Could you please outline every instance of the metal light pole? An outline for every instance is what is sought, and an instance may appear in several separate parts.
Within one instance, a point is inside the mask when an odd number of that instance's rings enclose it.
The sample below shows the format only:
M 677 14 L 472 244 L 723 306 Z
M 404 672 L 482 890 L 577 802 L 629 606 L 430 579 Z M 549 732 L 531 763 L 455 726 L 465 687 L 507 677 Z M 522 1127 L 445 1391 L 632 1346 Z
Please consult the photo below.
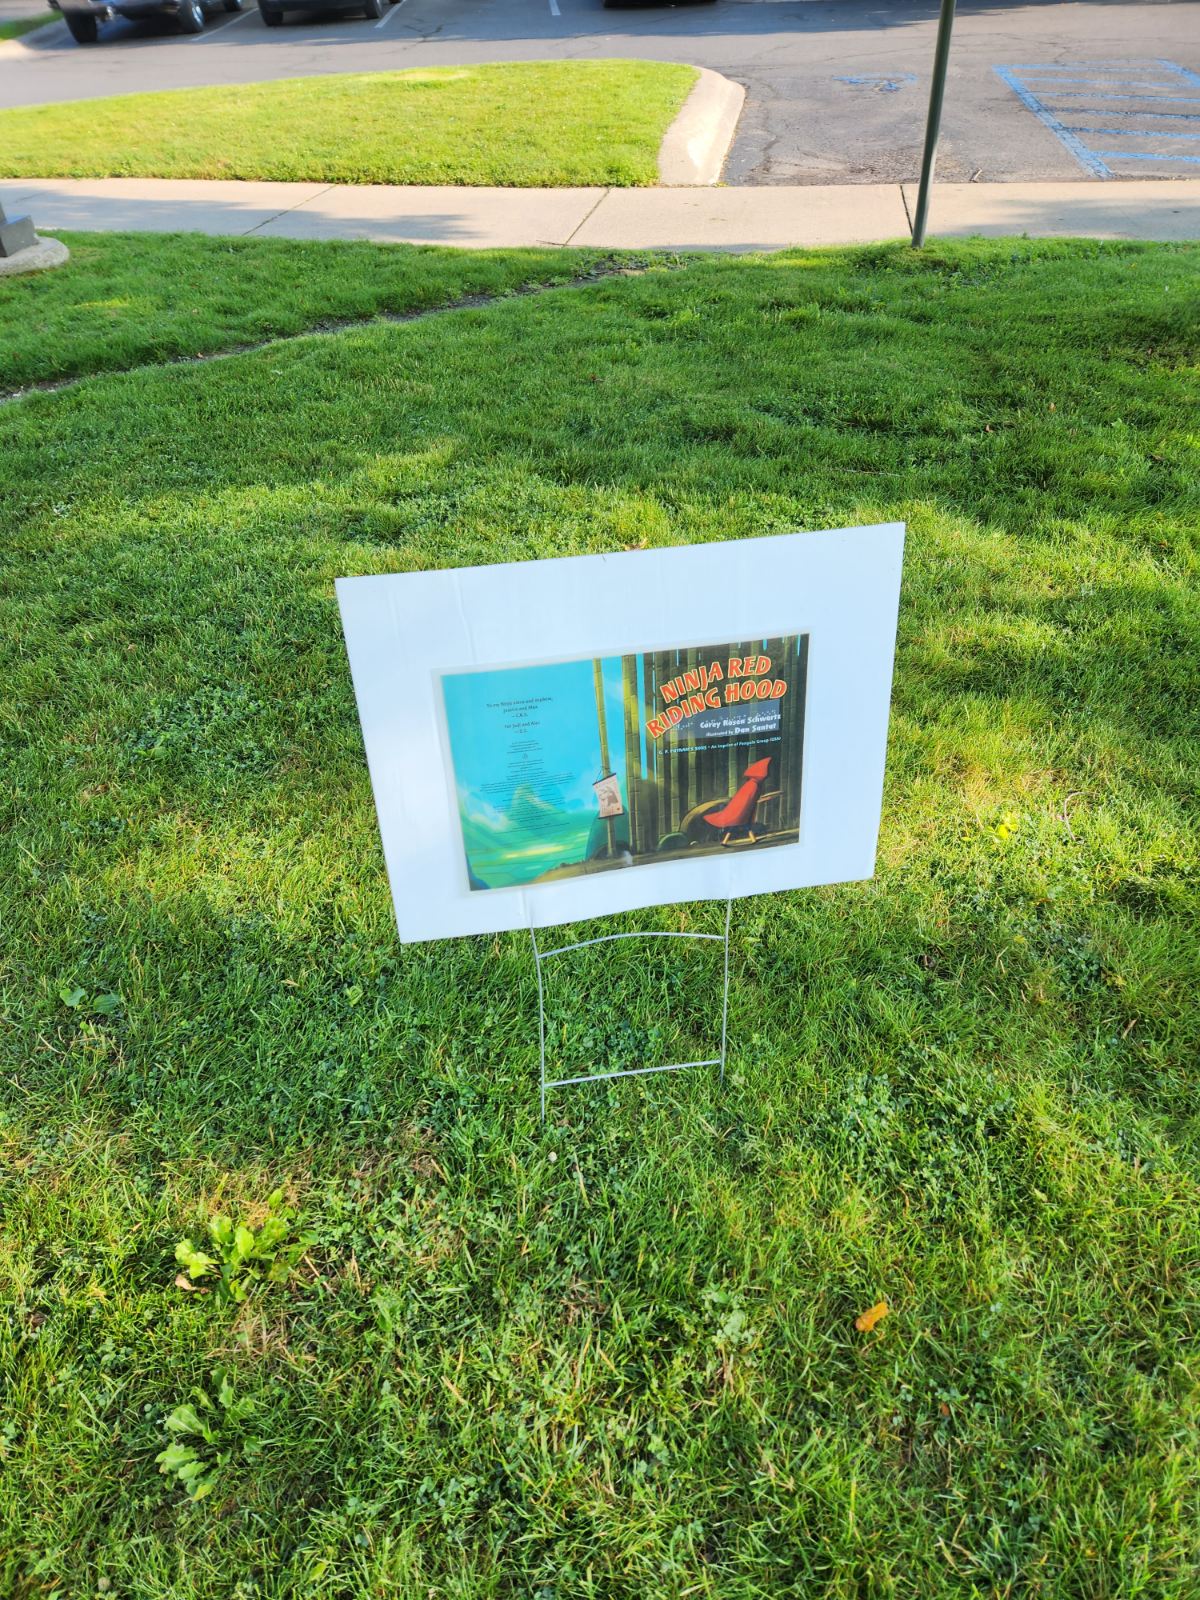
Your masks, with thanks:
M 947 68 L 955 9 L 955 0 L 941 0 L 939 20 L 918 196 L 911 241 L 914 248 L 921 248 L 925 240 L 928 212 L 940 126 Z

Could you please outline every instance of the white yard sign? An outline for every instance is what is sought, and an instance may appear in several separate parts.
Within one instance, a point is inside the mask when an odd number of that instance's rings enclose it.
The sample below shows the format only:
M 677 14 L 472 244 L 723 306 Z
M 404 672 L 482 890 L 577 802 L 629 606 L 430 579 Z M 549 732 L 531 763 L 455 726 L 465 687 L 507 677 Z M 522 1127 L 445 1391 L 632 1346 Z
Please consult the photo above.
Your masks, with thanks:
M 547 925 L 661 903 L 742 895 L 871 877 L 879 823 L 904 530 L 892 525 L 465 569 L 340 579 L 337 589 L 399 930 L 405 942 Z

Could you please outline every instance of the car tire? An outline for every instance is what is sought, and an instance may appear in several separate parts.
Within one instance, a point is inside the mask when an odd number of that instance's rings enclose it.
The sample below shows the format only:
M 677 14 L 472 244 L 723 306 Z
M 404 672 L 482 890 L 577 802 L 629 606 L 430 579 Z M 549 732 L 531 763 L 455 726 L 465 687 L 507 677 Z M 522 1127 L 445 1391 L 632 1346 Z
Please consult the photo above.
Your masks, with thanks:
M 97 42 L 98 32 L 98 20 L 94 14 L 83 12 L 68 12 L 64 14 L 64 19 L 73 39 L 80 44 L 93 44 Z
M 363 10 L 366 18 L 378 20 L 384 16 L 386 11 L 386 0 L 366 0 Z
M 263 24 L 267 27 L 281 27 L 283 22 L 283 13 L 281 9 L 264 4 L 263 0 L 259 0 L 258 7 Z
M 230 13 L 241 12 L 244 8 L 245 0 L 224 0 L 223 8 L 225 12 Z
M 203 32 L 205 24 L 205 14 L 201 0 L 181 0 L 180 8 L 177 19 L 181 32 L 188 34 L 198 34 Z

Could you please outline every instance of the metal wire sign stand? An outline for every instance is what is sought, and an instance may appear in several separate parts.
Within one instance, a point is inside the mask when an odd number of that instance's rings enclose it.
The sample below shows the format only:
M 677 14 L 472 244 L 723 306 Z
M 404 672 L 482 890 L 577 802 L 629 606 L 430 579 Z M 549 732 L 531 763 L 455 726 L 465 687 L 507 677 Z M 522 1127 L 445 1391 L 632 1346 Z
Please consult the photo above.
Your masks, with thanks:
M 336 586 L 401 943 L 530 931 L 537 980 L 540 1115 L 550 1090 L 716 1067 L 723 1083 L 728 1052 L 732 900 L 873 876 L 882 793 L 904 532 L 900 523 L 705 542 L 453 569 L 340 578 Z M 721 946 L 703 963 L 711 973 L 694 1009 L 685 1017 L 672 999 L 670 1027 L 629 1031 L 610 1003 L 621 960 L 608 949 L 595 958 L 602 980 L 587 987 L 587 951 L 621 941 L 679 939 Z M 723 933 L 642 929 L 575 938 L 597 920 L 658 906 L 726 902 Z M 723 959 L 719 1052 L 714 1050 L 713 959 Z M 561 991 L 547 988 L 547 965 L 568 962 Z M 644 979 L 629 975 L 631 999 L 645 999 Z
M 545 1120 L 547 1090 L 573 1085 L 714 1066 L 719 1067 L 719 1083 L 724 1083 L 727 1052 L 730 954 L 730 937 L 732 898 L 727 900 L 723 934 L 648 930 L 633 930 L 570 943 L 545 950 L 539 945 L 536 927 L 529 927 L 536 968 L 539 1018 L 540 1119 Z M 588 1073 L 559 1078 L 546 1078 L 546 1030 L 543 963 L 571 952 L 607 943 L 636 938 L 659 939 L 678 939 L 723 943 L 723 981 L 720 1044 L 720 1052 L 717 1057 L 681 1062 Z

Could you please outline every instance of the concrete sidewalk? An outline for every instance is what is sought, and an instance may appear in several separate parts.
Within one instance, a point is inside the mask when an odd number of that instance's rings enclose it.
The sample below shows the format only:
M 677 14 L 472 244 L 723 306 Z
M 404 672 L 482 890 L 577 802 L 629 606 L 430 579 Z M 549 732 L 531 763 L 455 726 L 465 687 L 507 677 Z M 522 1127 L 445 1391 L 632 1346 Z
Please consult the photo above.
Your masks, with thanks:
M 39 229 L 190 231 L 222 235 L 431 243 L 474 248 L 561 245 L 607 248 L 770 250 L 787 246 L 870 243 L 907 236 L 915 185 L 868 185 L 629 189 L 576 188 L 543 190 L 448 187 L 336 186 L 296 183 L 130 179 L 75 180 L 33 179 L 0 182 L 0 202 L 11 215 L 30 212 Z M 1163 240 L 1200 239 L 1200 179 L 937 186 L 932 204 L 931 235 L 1018 235 Z

